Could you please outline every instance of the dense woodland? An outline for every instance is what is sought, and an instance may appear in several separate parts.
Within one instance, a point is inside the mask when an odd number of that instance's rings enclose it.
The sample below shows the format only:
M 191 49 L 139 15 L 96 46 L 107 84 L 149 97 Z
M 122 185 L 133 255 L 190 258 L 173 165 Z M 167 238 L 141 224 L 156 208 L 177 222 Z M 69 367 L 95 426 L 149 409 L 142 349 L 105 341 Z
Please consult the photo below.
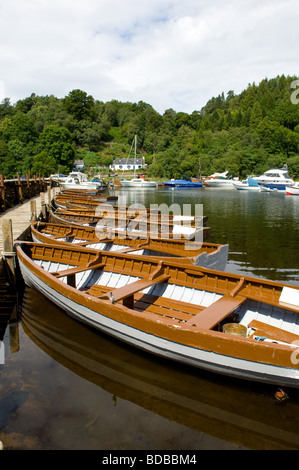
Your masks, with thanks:
M 34 94 L 13 104 L 6 97 L 0 105 L 0 171 L 7 179 L 17 175 L 38 174 L 45 176 L 58 172 L 67 174 L 72 168 L 75 159 L 83 159 L 89 172 L 99 172 L 100 165 L 108 167 L 115 158 L 127 158 L 135 133 L 138 137 L 138 155 L 144 155 L 148 168 L 148 176 L 163 180 L 188 176 L 209 175 L 215 172 L 229 171 L 230 175 L 242 177 L 257 175 L 272 167 L 281 167 L 287 163 L 290 175 L 299 179 L 299 105 L 291 101 L 293 91 L 292 84 L 297 78 L 282 75 L 272 79 L 264 79 L 259 85 L 251 84 L 242 93 L 235 95 L 233 91 L 211 98 L 202 109 L 189 114 L 168 109 L 162 115 L 155 111 L 151 105 L 141 101 L 137 103 L 110 101 L 106 103 L 96 100 L 85 92 L 77 89 L 60 99 L 53 96 L 38 96 Z

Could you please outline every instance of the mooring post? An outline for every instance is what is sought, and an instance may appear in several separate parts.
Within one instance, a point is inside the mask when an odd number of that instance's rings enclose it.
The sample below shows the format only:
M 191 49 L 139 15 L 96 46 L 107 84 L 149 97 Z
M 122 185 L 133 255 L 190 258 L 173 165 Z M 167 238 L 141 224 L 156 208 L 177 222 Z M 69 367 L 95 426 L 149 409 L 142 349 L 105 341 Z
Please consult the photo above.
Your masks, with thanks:
M 21 181 L 20 174 L 18 174 L 18 183 L 17 181 L 18 193 L 19 203 L 23 203 L 23 198 L 22 185 Z
M 44 193 L 42 193 L 40 194 L 41 200 L 41 211 L 43 219 L 46 220 L 46 215 L 47 217 L 46 210 L 45 197 Z
M 50 213 L 51 205 L 51 188 L 49 185 L 48 190 L 48 209 Z
M 37 216 L 36 211 L 37 213 L 36 204 L 36 200 L 32 200 L 30 201 L 31 217 L 31 221 L 33 221 L 37 220 Z
M 2 253 L 4 261 L 6 264 L 8 271 L 9 278 L 12 280 L 13 284 L 15 284 L 15 265 L 14 261 L 15 255 L 13 244 L 13 238 L 12 223 L 11 219 L 4 219 L 2 222 L 3 245 L 3 253 Z
M 4 212 L 6 208 L 5 191 L 5 187 L 3 175 L 1 173 L 0 177 L 0 181 L 1 199 L 1 210 Z

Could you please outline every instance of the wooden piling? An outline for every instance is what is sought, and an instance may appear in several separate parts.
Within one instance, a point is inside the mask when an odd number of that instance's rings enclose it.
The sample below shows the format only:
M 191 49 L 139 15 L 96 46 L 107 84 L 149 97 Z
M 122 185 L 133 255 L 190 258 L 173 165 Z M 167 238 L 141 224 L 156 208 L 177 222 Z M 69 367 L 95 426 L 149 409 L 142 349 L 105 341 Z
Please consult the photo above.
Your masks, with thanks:
M 1 205 L 2 203 L 1 211 L 3 211 L 3 213 L 6 209 L 5 189 L 4 179 L 2 173 L 0 176 L 0 181 L 1 199 Z
M 46 220 L 47 214 L 46 204 L 45 201 L 45 197 L 43 193 L 41 193 L 41 211 L 43 219 Z
M 32 221 L 36 221 L 37 219 L 36 202 L 36 200 L 34 199 L 32 200 L 30 200 L 30 206 L 31 216 L 30 220 Z
M 11 219 L 3 219 L 2 224 L 3 246 L 3 259 L 6 265 L 8 273 L 10 279 L 13 284 L 15 283 L 15 264 L 14 259 L 15 255 L 14 250 L 12 223 Z

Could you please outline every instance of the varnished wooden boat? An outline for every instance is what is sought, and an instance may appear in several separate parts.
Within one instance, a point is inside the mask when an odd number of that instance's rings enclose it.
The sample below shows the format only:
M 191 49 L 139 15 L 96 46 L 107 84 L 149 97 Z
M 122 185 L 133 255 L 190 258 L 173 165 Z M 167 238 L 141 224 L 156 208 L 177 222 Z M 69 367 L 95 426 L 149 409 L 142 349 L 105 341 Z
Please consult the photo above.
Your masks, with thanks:
M 19 269 L 26 284 L 38 290 L 76 319 L 132 345 L 158 355 L 193 366 L 244 379 L 298 388 L 299 382 L 298 350 L 299 340 L 299 288 L 279 283 L 192 266 L 180 265 L 174 261 L 159 261 L 146 257 L 90 250 L 86 248 L 67 247 L 18 241 L 15 246 Z M 239 336 L 228 332 L 237 330 L 246 331 L 246 336 Z
M 90 209 L 103 203 L 108 204 L 114 204 L 118 201 L 118 196 L 100 196 L 94 197 L 88 196 L 66 195 L 59 194 L 52 200 L 52 206 L 55 208 L 60 208 L 67 209 L 67 205 L 71 203 L 73 204 L 73 208 L 75 207 L 84 208 L 88 208 Z
M 225 436 L 226 441 L 257 450 L 274 450 L 299 449 L 299 437 L 294 419 L 299 413 L 299 400 L 289 400 L 287 406 L 278 406 L 273 414 L 273 391 L 270 385 L 268 390 L 263 384 L 249 387 L 221 377 L 217 380 L 209 374 L 196 374 L 196 370 L 183 366 L 169 369 L 169 362 L 152 355 L 136 353 L 134 349 L 126 346 L 123 342 L 113 340 L 110 336 L 101 334 L 90 328 L 84 328 L 80 323 L 73 320 L 60 309 L 34 289 L 26 288 L 21 306 L 22 327 L 31 340 L 48 355 L 78 376 L 111 394 L 114 400 L 122 399 L 137 405 L 152 413 L 184 426 L 186 431 L 192 429 L 221 439 Z
M 80 210 L 84 209 L 91 210 L 95 210 L 99 205 L 99 201 L 95 200 L 89 200 L 91 201 L 86 200 L 82 201 L 77 200 L 73 200 L 71 201 L 67 201 L 65 202 L 65 206 L 66 210 Z M 108 196 L 110 197 L 107 197 L 107 202 L 110 203 L 115 203 L 116 200 L 117 202 L 117 197 L 112 196 Z
M 210 228 L 205 226 L 207 219 L 206 215 L 193 221 L 187 221 L 187 223 L 183 220 L 173 221 L 170 217 L 170 221 L 167 217 L 162 220 L 154 215 L 145 218 L 138 215 L 134 217 L 125 216 L 115 213 L 113 217 L 108 214 L 95 215 L 93 211 L 83 210 L 78 212 L 72 211 L 66 211 L 62 209 L 58 209 L 55 211 L 51 211 L 49 215 L 49 220 L 51 223 L 80 226 L 84 225 L 89 226 L 97 227 L 97 230 L 109 233 L 126 233 L 144 238 L 152 237 L 175 238 L 195 239 L 198 241 L 205 241 L 209 238 Z
M 83 208 L 85 207 L 73 208 L 70 207 L 65 210 L 61 209 L 66 213 L 90 217 L 111 217 L 119 219 L 127 218 L 128 219 L 132 219 L 137 218 L 141 220 L 146 219 L 154 224 L 155 223 L 164 221 L 169 222 L 172 226 L 173 224 L 180 225 L 182 222 L 191 227 L 202 225 L 206 225 L 207 221 L 207 216 L 185 216 L 169 214 L 164 214 L 159 211 L 156 211 L 144 208 L 132 207 L 124 207 L 103 203 L 97 205 L 97 208 Z
M 177 262 L 189 263 L 206 267 L 210 269 L 224 270 L 227 264 L 228 252 L 228 245 L 222 245 L 210 243 L 202 243 L 193 241 L 187 242 L 183 240 L 165 239 L 159 238 L 142 240 L 126 236 L 121 237 L 115 236 L 111 239 L 101 239 L 101 234 L 98 235 L 96 229 L 91 227 L 79 227 L 47 223 L 45 222 L 33 221 L 31 224 L 31 233 L 33 241 L 43 243 L 50 243 L 57 244 L 58 242 L 66 245 L 73 244 L 77 246 L 83 246 L 97 250 L 114 251 L 125 253 L 131 253 L 139 255 L 154 256 L 160 259 L 170 257 L 175 258 Z

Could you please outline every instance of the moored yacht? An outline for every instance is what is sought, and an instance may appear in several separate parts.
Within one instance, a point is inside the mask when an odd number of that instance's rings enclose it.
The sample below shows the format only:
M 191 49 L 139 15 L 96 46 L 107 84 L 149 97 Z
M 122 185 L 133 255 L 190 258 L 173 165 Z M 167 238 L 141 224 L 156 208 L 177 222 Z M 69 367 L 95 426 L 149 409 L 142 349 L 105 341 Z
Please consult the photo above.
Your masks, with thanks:
M 289 175 L 286 168 L 279 169 L 275 168 L 267 171 L 262 175 L 254 178 L 258 183 L 260 185 L 269 189 L 286 190 L 286 185 L 290 186 L 294 185 L 294 181 Z
M 76 189 L 87 190 L 91 190 L 95 191 L 101 189 L 103 185 L 102 181 L 98 182 L 93 182 L 89 181 L 88 177 L 86 174 L 79 172 L 71 172 L 67 178 L 61 185 L 64 190 Z
M 223 173 L 216 173 L 212 174 L 209 178 L 204 181 L 204 185 L 209 187 L 220 188 L 225 188 L 232 189 L 234 188 L 233 183 L 234 179 L 227 177 L 228 173 L 227 171 Z

